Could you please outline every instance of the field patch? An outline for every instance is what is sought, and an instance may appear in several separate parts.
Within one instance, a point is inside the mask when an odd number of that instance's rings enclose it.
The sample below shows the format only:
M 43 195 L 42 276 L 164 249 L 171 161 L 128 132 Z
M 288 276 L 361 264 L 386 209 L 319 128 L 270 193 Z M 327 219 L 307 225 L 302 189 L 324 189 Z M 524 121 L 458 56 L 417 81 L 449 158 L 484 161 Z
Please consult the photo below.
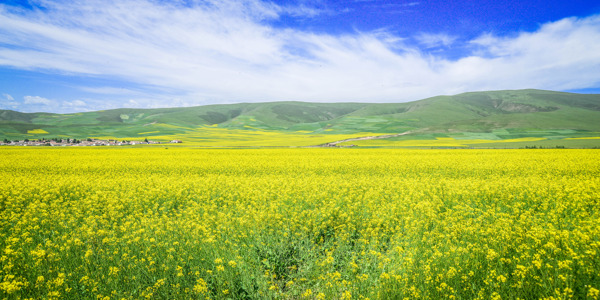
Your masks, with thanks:
M 27 130 L 27 133 L 30 134 L 46 134 L 50 133 L 42 129 L 34 129 L 32 130 Z

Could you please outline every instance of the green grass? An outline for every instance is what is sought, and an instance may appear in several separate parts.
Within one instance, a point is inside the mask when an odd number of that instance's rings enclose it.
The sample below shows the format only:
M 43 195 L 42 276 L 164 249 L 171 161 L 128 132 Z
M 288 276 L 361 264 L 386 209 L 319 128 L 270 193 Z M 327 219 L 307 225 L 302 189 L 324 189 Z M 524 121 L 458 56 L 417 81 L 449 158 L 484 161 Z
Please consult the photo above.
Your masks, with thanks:
M 355 141 L 344 142 L 339 145 L 344 146 L 354 145 L 358 147 L 379 148 L 482 148 L 505 149 L 536 148 L 600 148 L 600 134 L 587 137 L 572 138 L 566 137 L 554 137 L 550 138 L 541 136 L 529 135 L 514 135 L 513 137 L 505 139 L 498 138 L 491 134 L 469 134 L 465 135 L 453 134 L 431 134 L 427 135 L 407 135 L 393 138 Z
M 573 139 L 565 138 L 567 139 L 562 139 L 544 140 L 532 142 L 506 142 L 484 143 L 468 143 L 467 145 L 474 148 L 494 148 L 498 149 L 505 148 L 570 148 L 589 148 L 600 149 L 600 139 Z
M 27 114 L 10 111 L 0 111 L 0 139 L 34 139 L 64 136 L 80 139 L 98 136 L 111 136 L 119 139 L 156 138 L 166 136 L 181 139 L 192 137 L 196 134 L 202 135 L 203 127 L 248 131 L 248 137 L 252 136 L 252 131 L 260 131 L 287 134 L 323 135 L 338 134 L 352 135 L 361 132 L 369 134 L 394 134 L 410 131 L 414 133 L 410 138 L 421 139 L 440 137 L 452 137 L 456 139 L 513 139 L 529 137 L 541 137 L 551 140 L 558 140 L 567 138 L 597 136 L 600 131 L 600 95 L 586 95 L 535 90 L 518 90 L 468 93 L 452 96 L 439 96 L 412 102 L 376 104 L 364 103 L 316 103 L 294 102 L 246 103 L 224 105 L 213 105 L 183 108 L 139 109 L 128 108 L 72 114 L 60 114 L 38 113 Z M 28 134 L 27 132 L 36 129 L 46 130 L 48 134 Z

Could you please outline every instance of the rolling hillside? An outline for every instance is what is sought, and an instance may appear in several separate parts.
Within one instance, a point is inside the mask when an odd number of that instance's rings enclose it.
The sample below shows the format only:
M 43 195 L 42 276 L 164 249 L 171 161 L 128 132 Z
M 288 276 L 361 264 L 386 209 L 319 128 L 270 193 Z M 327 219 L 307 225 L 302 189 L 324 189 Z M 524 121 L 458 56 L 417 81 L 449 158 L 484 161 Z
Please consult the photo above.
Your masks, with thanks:
M 474 92 L 450 96 L 439 96 L 412 102 L 376 104 L 366 103 L 316 103 L 294 102 L 248 103 L 177 108 L 151 109 L 132 109 L 128 108 L 72 114 L 28 113 L 0 110 L 0 139 L 46 138 L 58 136 L 76 138 L 99 137 L 132 138 L 168 138 L 181 135 L 189 137 L 201 133 L 203 128 L 236 130 L 236 132 L 267 131 L 301 134 L 394 134 L 410 131 L 410 134 L 395 139 L 418 139 L 440 137 L 495 139 L 507 139 L 523 137 L 536 137 L 557 138 L 591 136 L 600 136 L 600 94 L 580 94 L 535 90 L 517 90 L 511 91 Z

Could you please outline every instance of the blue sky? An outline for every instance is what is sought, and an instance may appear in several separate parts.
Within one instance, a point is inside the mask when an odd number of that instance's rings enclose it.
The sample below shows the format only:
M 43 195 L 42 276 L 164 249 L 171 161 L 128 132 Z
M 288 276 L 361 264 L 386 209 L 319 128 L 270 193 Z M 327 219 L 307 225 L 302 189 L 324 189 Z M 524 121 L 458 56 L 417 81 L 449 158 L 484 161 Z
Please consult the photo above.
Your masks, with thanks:
M 147 108 L 202 105 L 224 103 L 277 101 L 287 100 L 323 102 L 405 102 L 443 94 L 454 94 L 471 91 L 530 88 L 591 93 L 600 93 L 600 5 L 597 1 L 466 1 L 294 0 L 290 1 L 232 0 L 80 0 L 64 1 L 42 0 L 4 0 L 0 5 L 0 108 L 28 112 L 40 111 L 64 113 L 126 107 Z

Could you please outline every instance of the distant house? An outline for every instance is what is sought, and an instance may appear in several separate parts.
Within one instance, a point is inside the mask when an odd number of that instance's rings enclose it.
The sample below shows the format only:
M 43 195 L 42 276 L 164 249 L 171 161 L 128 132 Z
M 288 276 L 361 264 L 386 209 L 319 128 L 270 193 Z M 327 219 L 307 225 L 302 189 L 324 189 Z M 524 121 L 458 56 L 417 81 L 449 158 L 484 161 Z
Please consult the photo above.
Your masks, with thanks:
M 182 141 L 180 140 L 173 140 L 169 143 L 182 143 Z

